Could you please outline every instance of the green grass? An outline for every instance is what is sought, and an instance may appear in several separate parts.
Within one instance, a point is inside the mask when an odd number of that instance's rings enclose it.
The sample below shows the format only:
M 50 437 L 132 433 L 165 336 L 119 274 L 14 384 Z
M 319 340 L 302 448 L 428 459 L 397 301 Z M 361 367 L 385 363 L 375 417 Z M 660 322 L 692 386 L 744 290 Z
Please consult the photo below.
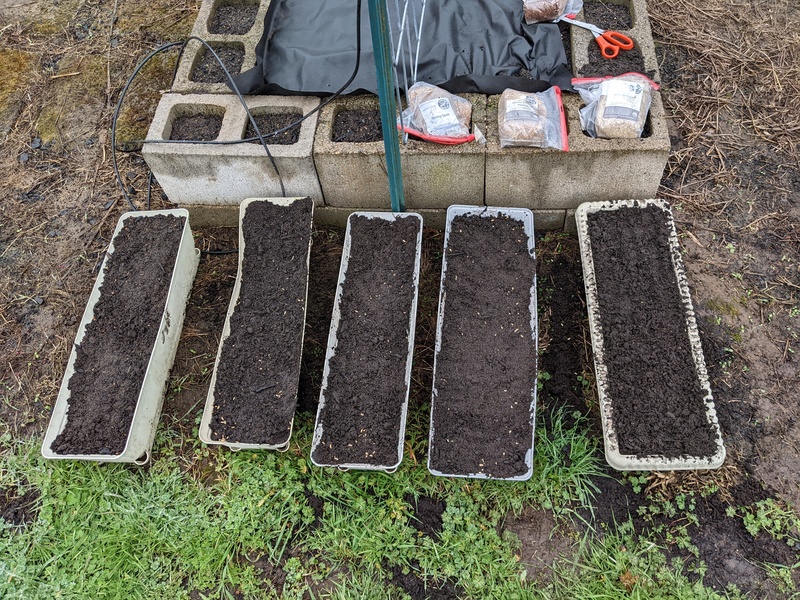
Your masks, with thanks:
M 38 518 L 26 528 L 4 525 L 0 537 L 0 586 L 3 598 L 187 598 L 193 589 L 208 598 L 301 598 L 305 592 L 316 598 L 405 598 L 405 594 L 391 584 L 388 567 L 412 571 L 432 586 L 448 578 L 469 598 L 547 598 L 519 561 L 520 541 L 502 526 L 510 511 L 518 513 L 528 507 L 548 507 L 564 518 L 576 506 L 589 506 L 594 491 L 589 476 L 598 472 L 598 454 L 583 419 L 554 414 L 549 430 L 539 423 L 533 477 L 526 483 L 445 479 L 429 476 L 423 461 L 406 460 L 396 474 L 344 472 L 313 467 L 307 455 L 312 425 L 308 416 L 299 417 L 289 452 L 236 452 L 207 448 L 164 425 L 160 426 L 150 467 L 43 460 L 37 443 L 0 438 L 0 488 L 31 486 L 40 492 Z M 437 540 L 413 528 L 413 511 L 407 499 L 427 495 L 446 502 L 442 531 Z M 597 569 L 601 550 L 581 558 L 583 573 Z M 654 582 L 664 567 L 640 559 L 641 569 Z M 318 526 L 306 493 L 325 500 Z M 264 568 L 286 580 L 276 587 L 264 578 Z M 563 586 L 568 579 L 559 577 L 553 585 Z M 562 597 L 616 597 L 579 595 Z

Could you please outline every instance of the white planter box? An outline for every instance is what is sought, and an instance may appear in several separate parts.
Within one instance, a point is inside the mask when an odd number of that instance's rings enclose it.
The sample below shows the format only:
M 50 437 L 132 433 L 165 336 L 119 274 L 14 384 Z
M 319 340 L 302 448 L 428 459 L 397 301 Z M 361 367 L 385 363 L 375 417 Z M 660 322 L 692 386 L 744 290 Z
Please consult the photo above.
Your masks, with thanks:
M 45 458 L 56 459 L 76 459 L 103 462 L 131 462 L 144 465 L 148 462 L 162 406 L 166 385 L 177 348 L 183 323 L 186 306 L 199 260 L 199 251 L 195 248 L 186 209 L 173 209 L 142 212 L 130 212 L 123 214 L 119 220 L 95 284 L 92 290 L 70 354 L 65 374 L 43 442 L 42 453 Z M 121 454 L 83 454 L 77 455 L 57 454 L 51 450 L 51 444 L 64 429 L 68 419 L 68 403 L 70 399 L 69 381 L 75 372 L 76 348 L 84 339 L 87 325 L 93 320 L 95 307 L 101 296 L 100 287 L 104 280 L 106 264 L 114 252 L 114 240 L 128 219 L 153 217 L 159 215 L 170 215 L 186 218 L 168 293 L 157 336 L 141 386 L 126 445 Z
M 218 440 L 212 439 L 211 422 L 214 414 L 215 396 L 219 365 L 225 343 L 231 332 L 231 317 L 239 300 L 243 273 L 242 266 L 246 245 L 242 225 L 248 207 L 253 203 L 266 202 L 281 206 L 287 206 L 302 198 L 250 198 L 243 201 L 240 206 L 239 229 L 239 259 L 237 276 L 228 309 L 223 329 L 209 389 L 199 431 L 199 436 L 202 442 L 212 445 L 223 445 L 235 450 L 248 449 L 267 449 L 284 451 L 288 448 L 293 426 L 293 419 L 289 424 L 287 439 L 276 444 L 266 444 L 248 443 Z M 300 328 L 299 341 L 301 347 L 300 358 L 302 355 L 302 345 L 306 311 L 307 306 L 304 302 L 303 309 L 303 321 Z M 306 269 L 308 269 L 311 245 L 309 242 L 306 257 Z M 297 362 L 297 377 L 299 377 L 301 359 Z M 308 280 L 306 276 L 306 297 L 307 299 Z
M 584 203 L 576 210 L 576 217 L 581 253 L 597 384 L 601 414 L 606 458 L 609 464 L 617 470 L 640 470 L 645 471 L 664 470 L 711 469 L 721 467 L 725 457 L 725 451 L 716 413 L 684 267 L 680 255 L 680 249 L 669 204 L 660 200 L 627 200 L 629 201 Z M 604 355 L 604 341 L 591 243 L 588 228 L 588 215 L 602 211 L 614 211 L 624 207 L 643 207 L 656 206 L 668 214 L 670 226 L 669 243 L 672 261 L 684 309 L 687 331 L 693 359 L 700 386 L 704 393 L 703 404 L 709 425 L 715 432 L 717 450 L 712 457 L 683 457 L 671 459 L 661 456 L 641 457 L 621 454 L 612 418 L 613 398 L 609 395 L 608 372 Z
M 414 345 L 416 317 L 418 298 L 422 235 L 422 217 L 416 213 L 356 212 L 349 217 L 343 248 L 343 252 L 329 333 L 319 404 L 312 443 L 311 456 L 312 463 L 318 466 L 337 467 L 344 470 L 350 469 L 381 470 L 391 473 L 397 469 L 402 461 L 405 436 L 405 432 Z M 401 409 L 399 433 L 397 442 L 398 452 L 398 461 L 394 464 L 388 465 L 369 463 L 328 463 L 315 460 L 314 454 L 322 439 L 324 432 L 321 416 L 326 405 L 326 394 L 330 369 L 330 363 L 337 350 L 339 326 L 342 318 L 341 303 L 344 288 L 347 284 L 347 273 L 351 250 L 351 228 L 353 215 L 390 221 L 402 218 L 418 220 L 419 227 L 416 239 L 416 247 L 413 276 L 413 294 L 408 323 L 408 348 L 404 366 L 405 376 L 405 398 Z

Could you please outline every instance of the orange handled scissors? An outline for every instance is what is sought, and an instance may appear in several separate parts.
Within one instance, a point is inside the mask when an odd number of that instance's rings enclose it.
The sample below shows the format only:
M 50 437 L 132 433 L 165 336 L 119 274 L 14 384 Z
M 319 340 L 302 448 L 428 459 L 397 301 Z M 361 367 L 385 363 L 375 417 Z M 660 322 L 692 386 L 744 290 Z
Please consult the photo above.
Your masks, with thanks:
M 607 31 L 589 23 L 584 22 L 573 19 L 563 15 L 559 20 L 588 30 L 592 32 L 600 48 L 601 54 L 605 59 L 612 59 L 618 56 L 620 50 L 630 50 L 634 48 L 634 41 L 629 37 L 617 31 Z

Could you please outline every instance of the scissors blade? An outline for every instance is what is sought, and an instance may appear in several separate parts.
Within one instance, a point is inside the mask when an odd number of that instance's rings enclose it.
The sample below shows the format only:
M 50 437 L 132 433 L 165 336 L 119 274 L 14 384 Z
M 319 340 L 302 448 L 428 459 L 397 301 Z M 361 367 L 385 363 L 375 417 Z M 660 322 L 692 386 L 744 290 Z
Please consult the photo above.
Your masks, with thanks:
M 561 16 L 559 20 L 576 26 L 582 28 L 586 29 L 597 35 L 604 33 L 604 30 L 592 24 L 584 22 L 564 16 Z

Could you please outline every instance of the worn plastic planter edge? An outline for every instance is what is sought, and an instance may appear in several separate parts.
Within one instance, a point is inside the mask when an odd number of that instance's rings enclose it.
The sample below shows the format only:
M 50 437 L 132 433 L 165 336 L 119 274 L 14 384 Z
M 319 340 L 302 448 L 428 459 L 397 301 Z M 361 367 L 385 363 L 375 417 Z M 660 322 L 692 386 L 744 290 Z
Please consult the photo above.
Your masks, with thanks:
M 311 460 L 314 465 L 321 467 L 336 467 L 342 470 L 356 469 L 361 470 L 378 470 L 390 473 L 395 471 L 402 463 L 412 367 L 417 307 L 418 302 L 423 216 L 413 212 L 398 213 L 367 211 L 359 211 L 351 214 L 348 218 L 345 238 L 327 346 L 320 397 L 311 450 Z M 399 218 L 414 218 L 420 222 L 417 236 L 413 280 L 414 290 L 409 318 L 409 339 L 405 370 L 406 395 L 401 410 L 401 418 L 398 443 L 398 462 L 393 465 L 379 465 L 360 463 L 321 463 L 314 459 L 314 453 L 321 440 L 324 430 L 320 419 L 325 403 L 325 394 L 330 368 L 330 361 L 334 355 L 338 344 L 337 334 L 341 317 L 340 305 L 348 266 L 351 247 L 351 222 L 354 216 L 392 220 Z
M 177 348 L 184 319 L 187 302 L 199 261 L 199 251 L 195 248 L 189 221 L 188 211 L 184 209 L 126 212 L 121 216 L 114 231 L 109 247 L 90 295 L 72 348 L 65 373 L 42 446 L 42 455 L 49 459 L 73 459 L 103 462 L 130 462 L 142 465 L 148 462 L 163 402 L 166 385 Z M 176 257 L 165 305 L 155 343 L 142 381 L 125 448 L 121 453 L 116 455 L 94 454 L 57 454 L 51 450 L 52 441 L 63 431 L 67 421 L 68 402 L 70 397 L 69 382 L 74 372 L 74 364 L 77 357 L 76 346 L 82 342 L 88 325 L 94 319 L 94 309 L 101 296 L 100 288 L 104 281 L 106 263 L 113 254 L 116 236 L 129 218 L 143 218 L 166 215 L 186 218 Z
M 671 210 L 664 200 L 635 200 L 588 202 L 580 205 L 575 214 L 583 268 L 590 332 L 592 342 L 606 458 L 609 465 L 618 470 L 680 470 L 717 469 L 723 464 L 726 454 L 718 421 L 696 321 Z M 596 278 L 588 229 L 588 215 L 595 212 L 618 210 L 623 207 L 644 208 L 648 206 L 656 206 L 668 214 L 671 227 L 669 238 L 672 262 L 684 308 L 689 339 L 693 357 L 701 388 L 705 392 L 704 401 L 707 419 L 716 432 L 717 452 L 710 457 L 685 457 L 670 459 L 660 456 L 639 457 L 634 455 L 624 455 L 620 453 L 611 415 L 611 401 L 607 393 L 607 370 L 604 360 L 604 345 L 597 298 Z

